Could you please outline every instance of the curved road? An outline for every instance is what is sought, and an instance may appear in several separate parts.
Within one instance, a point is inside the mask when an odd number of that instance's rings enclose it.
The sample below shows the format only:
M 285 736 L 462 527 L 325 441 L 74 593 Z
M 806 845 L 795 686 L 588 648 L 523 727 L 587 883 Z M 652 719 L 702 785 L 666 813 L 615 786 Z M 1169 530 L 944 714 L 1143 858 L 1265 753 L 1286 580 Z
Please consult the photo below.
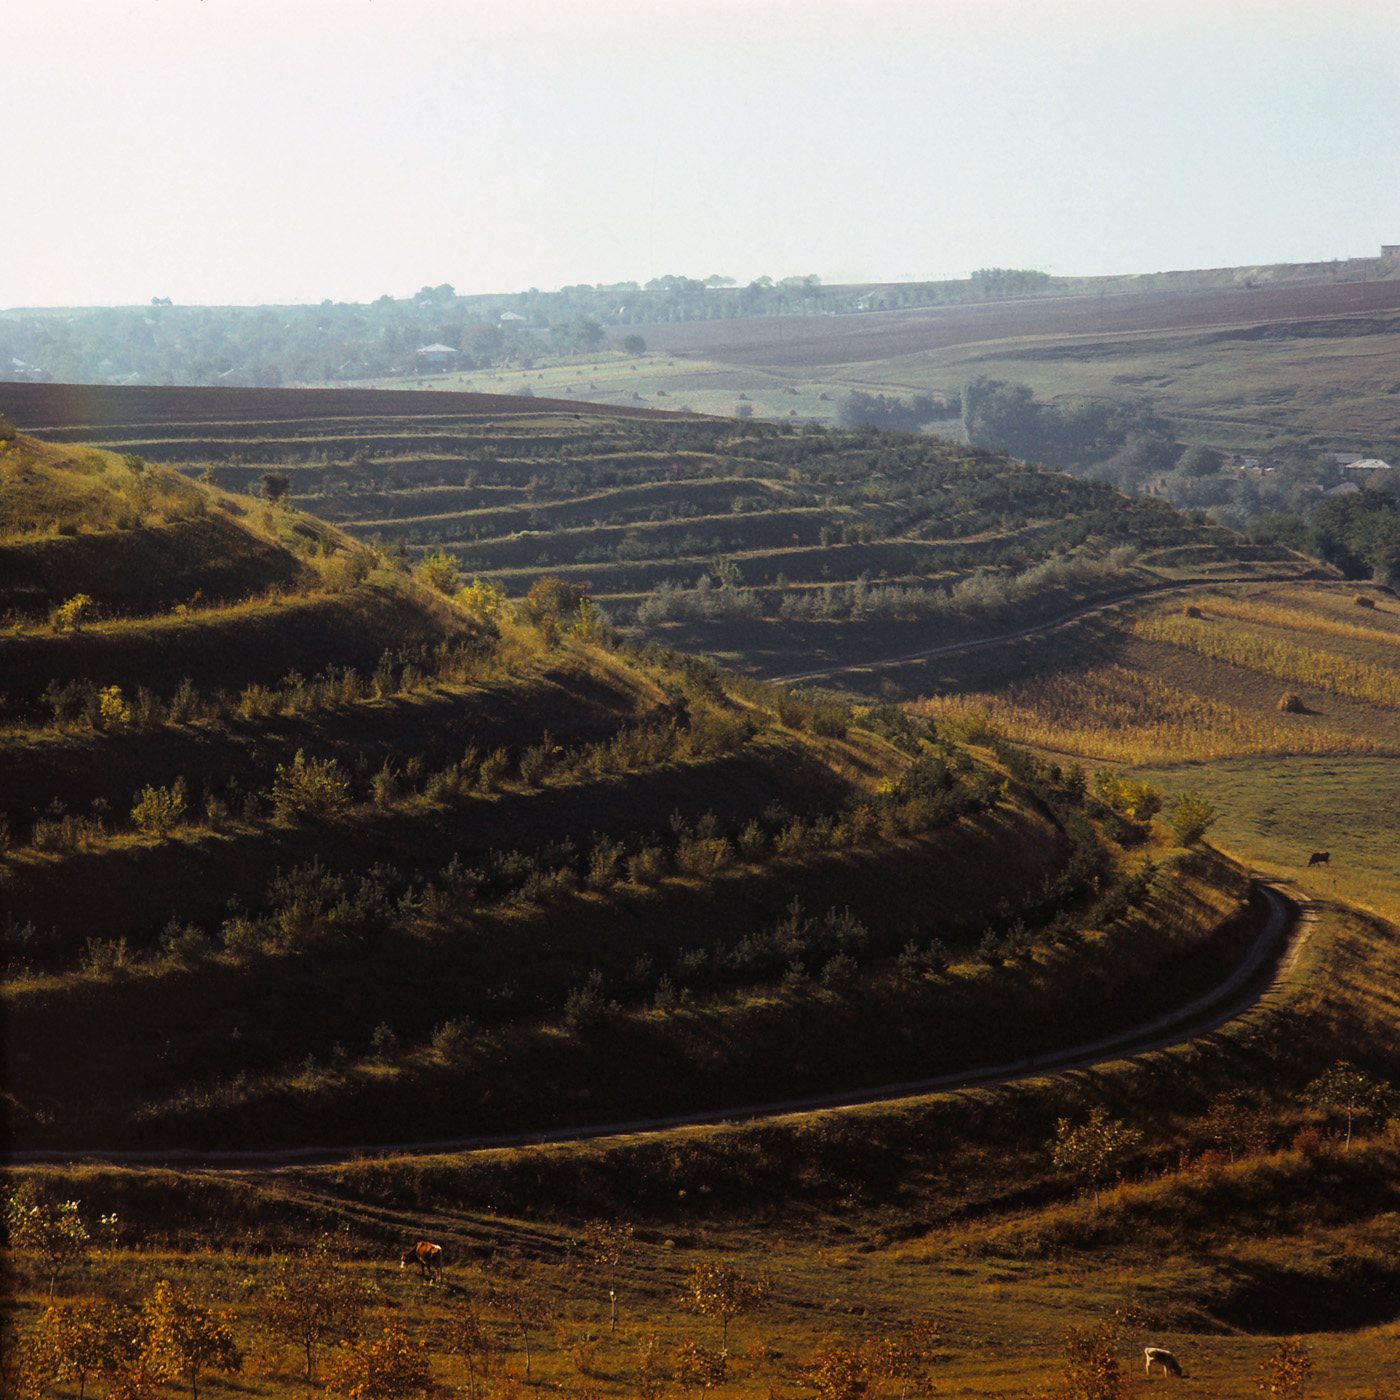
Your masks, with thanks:
M 82 1160 L 126 1165 L 241 1170 L 337 1163 L 366 1152 L 430 1154 L 549 1144 L 764 1118 L 1007 1083 L 1077 1069 L 1183 1043 L 1215 1030 L 1276 993 L 1287 982 L 1317 918 L 1304 893 L 1287 886 L 1254 881 L 1269 909 L 1243 960 L 1226 980 L 1197 998 L 1150 1022 L 1031 1060 L 995 1065 L 979 1065 L 927 1078 L 886 1083 L 861 1090 L 802 1097 L 636 1121 L 605 1123 L 551 1131 L 430 1141 L 333 1147 L 308 1146 L 272 1151 L 203 1151 L 184 1149 L 137 1151 L 80 1150 L 24 1150 L 6 1155 L 11 1164 L 59 1164 Z
M 989 647 L 1046 633 L 1079 619 L 1149 595 L 1187 591 L 1208 585 L 1293 580 L 1302 576 L 1295 574 L 1269 574 L 1259 573 L 1241 577 L 1215 577 L 1186 581 L 1163 582 L 1082 604 L 1051 619 L 1022 628 L 986 637 L 943 644 L 896 656 L 841 664 L 765 678 L 772 683 L 791 683 L 817 679 L 849 672 L 868 671 Z

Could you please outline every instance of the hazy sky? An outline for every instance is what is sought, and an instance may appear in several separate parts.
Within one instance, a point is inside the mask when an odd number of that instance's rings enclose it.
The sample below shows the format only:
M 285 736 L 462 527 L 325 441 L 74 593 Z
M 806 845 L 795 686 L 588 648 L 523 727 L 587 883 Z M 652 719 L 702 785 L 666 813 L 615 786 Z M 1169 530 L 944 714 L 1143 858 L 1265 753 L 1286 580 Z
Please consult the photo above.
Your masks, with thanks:
M 462 293 L 717 273 L 740 279 L 817 272 L 826 282 L 962 276 L 980 266 L 1038 267 L 1054 273 L 1112 273 L 1376 255 L 1380 242 L 1400 242 L 1400 3 L 1390 0 L 453 0 L 3 0 L 0 306 L 145 303 L 158 294 L 182 303 L 366 300 L 448 282 Z

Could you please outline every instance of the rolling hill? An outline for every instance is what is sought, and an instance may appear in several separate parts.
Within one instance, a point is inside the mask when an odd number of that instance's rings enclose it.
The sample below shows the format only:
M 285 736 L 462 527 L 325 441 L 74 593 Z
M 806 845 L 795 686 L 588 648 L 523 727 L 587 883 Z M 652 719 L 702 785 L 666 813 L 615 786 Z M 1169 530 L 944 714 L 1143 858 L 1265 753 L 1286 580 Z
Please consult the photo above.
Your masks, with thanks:
M 6 437 L 0 534 L 6 1106 L 11 1145 L 50 1156 L 336 1148 L 324 1166 L 37 1165 L 10 1177 L 91 1223 L 91 1258 L 13 1255 L 15 1338 L 42 1338 L 50 1277 L 62 1307 L 118 1289 L 133 1304 L 172 1276 L 236 1312 L 244 1375 L 200 1384 L 278 1399 L 304 1390 L 303 1364 L 264 1320 L 288 1258 L 366 1290 L 377 1326 L 411 1325 L 442 1384 L 483 1385 L 452 1338 L 466 1308 L 484 1330 L 492 1395 L 540 1384 L 601 1397 L 669 1383 L 720 1337 L 676 1302 L 714 1259 L 773 1281 L 723 1365 L 734 1394 L 795 1393 L 836 1345 L 906 1363 L 942 1395 L 1014 1394 L 1055 1374 L 1067 1328 L 1109 1326 L 1118 1356 L 1165 1340 L 1212 1395 L 1244 1400 L 1281 1333 L 1304 1332 L 1317 1364 L 1309 1394 L 1353 1398 L 1380 1384 L 1395 1325 L 1395 1135 L 1373 1114 L 1344 1150 L 1342 1110 L 1303 1093 L 1337 1059 L 1395 1078 L 1395 897 L 1385 832 L 1396 755 L 1393 600 L 1144 500 L 940 441 L 566 410 L 537 400 L 277 400 L 262 420 L 253 399 L 160 397 L 67 408 L 45 437 Z M 1240 1022 L 1189 1044 L 1066 1075 L 1036 1075 L 1029 1059 L 1179 1005 L 1234 967 L 1258 924 L 1248 874 L 1261 870 L 1299 886 L 1310 929 L 1281 988 Z M 552 1146 L 407 1156 L 393 1144 L 553 1132 L 889 1082 L 991 1061 L 1027 1063 L 1018 1083 L 823 1113 Z M 1102 1179 L 1056 1167 L 1049 1144 L 1098 1109 L 1137 1132 Z M 445 1241 L 452 1264 L 442 1291 L 415 1291 L 396 1264 L 411 1237 Z M 1226 855 L 1178 835 L 1164 820 L 1193 791 L 1209 801 Z M 800 690 L 757 679 L 822 657 L 861 669 Z M 629 1231 L 611 1282 L 591 1240 L 608 1220 Z M 292 484 L 280 505 L 254 494 L 269 470 Z M 1331 846 L 1335 867 L 1301 871 L 1306 850 Z M 888 667 L 917 643 L 960 649 Z

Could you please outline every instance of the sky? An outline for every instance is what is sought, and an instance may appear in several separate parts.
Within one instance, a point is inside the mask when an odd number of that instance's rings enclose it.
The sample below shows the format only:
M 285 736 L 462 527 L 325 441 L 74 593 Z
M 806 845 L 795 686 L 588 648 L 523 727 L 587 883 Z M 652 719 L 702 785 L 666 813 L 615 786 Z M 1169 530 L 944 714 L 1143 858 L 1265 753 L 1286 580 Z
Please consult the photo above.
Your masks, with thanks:
M 466 294 L 680 276 L 816 275 L 826 282 L 932 280 L 1001 265 L 1083 276 L 1375 256 L 1381 243 L 1400 243 L 1400 5 L 1390 0 L 589 0 L 4 0 L 5 80 L 0 86 L 0 307 L 146 304 L 156 295 L 185 305 L 365 301 L 447 283 Z

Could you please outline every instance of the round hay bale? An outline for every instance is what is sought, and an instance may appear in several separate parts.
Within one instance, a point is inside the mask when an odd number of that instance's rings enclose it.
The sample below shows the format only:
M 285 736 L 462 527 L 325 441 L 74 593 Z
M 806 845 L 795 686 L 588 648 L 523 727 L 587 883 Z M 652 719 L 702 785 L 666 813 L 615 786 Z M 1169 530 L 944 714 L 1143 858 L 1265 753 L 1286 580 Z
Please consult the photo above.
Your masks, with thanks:
M 1187 618 L 1196 619 L 1200 619 L 1204 616 L 1202 610 L 1199 606 L 1188 604 L 1182 610 L 1182 615 Z
M 1284 713 L 1306 713 L 1306 709 L 1301 696 L 1293 692 L 1285 692 L 1277 703 L 1277 710 Z
M 1373 609 L 1376 607 L 1375 600 L 1369 596 L 1357 594 L 1353 598 L 1353 604 L 1359 607 Z

